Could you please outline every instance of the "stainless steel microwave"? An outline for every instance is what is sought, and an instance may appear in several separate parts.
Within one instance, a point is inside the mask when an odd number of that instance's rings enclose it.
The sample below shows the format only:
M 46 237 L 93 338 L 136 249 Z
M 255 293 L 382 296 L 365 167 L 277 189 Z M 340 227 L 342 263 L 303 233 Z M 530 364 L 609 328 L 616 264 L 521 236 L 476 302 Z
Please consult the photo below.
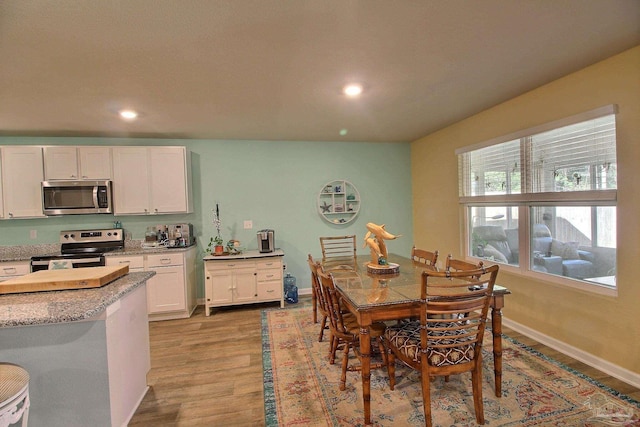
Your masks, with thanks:
M 95 214 L 112 213 L 112 188 L 111 181 L 105 180 L 90 180 L 82 181 L 79 180 L 75 181 L 42 181 L 43 208 L 43 214 L 48 215 L 89 214 Z

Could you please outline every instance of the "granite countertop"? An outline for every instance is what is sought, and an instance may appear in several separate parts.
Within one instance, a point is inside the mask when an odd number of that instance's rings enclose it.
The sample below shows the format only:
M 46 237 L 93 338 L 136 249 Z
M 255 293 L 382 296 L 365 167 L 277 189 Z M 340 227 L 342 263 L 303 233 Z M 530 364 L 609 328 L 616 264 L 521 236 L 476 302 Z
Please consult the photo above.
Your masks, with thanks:
M 100 288 L 38 292 L 0 295 L 0 327 L 10 327 L 45 324 L 63 323 L 93 318 L 105 311 L 107 307 L 146 282 L 156 272 L 150 271 L 130 273 Z
M 272 252 L 262 253 L 256 250 L 245 251 L 239 254 L 231 254 L 215 256 L 216 255 L 208 255 L 203 258 L 204 261 L 211 261 L 234 260 L 243 259 L 262 258 L 269 257 L 284 256 L 284 251 L 280 249 L 276 249 Z
M 40 245 L 6 246 L 0 246 L 0 262 L 9 262 L 30 261 L 32 256 L 44 256 L 60 252 L 60 244 L 38 244 Z M 154 248 L 146 248 L 142 247 L 142 241 L 134 240 L 129 240 L 125 242 L 125 248 L 121 250 L 112 251 L 104 253 L 105 256 L 121 256 L 147 254 L 169 252 L 182 252 L 190 249 L 194 246 L 175 248 L 158 247 Z

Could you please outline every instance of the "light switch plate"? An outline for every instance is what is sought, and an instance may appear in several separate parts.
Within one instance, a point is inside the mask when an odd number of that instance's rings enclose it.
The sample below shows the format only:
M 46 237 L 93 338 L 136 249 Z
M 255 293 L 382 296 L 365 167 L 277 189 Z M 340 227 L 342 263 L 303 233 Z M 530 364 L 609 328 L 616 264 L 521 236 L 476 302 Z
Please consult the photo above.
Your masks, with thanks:
M 252 229 L 253 227 L 253 225 L 252 220 L 245 220 L 244 223 L 244 229 Z

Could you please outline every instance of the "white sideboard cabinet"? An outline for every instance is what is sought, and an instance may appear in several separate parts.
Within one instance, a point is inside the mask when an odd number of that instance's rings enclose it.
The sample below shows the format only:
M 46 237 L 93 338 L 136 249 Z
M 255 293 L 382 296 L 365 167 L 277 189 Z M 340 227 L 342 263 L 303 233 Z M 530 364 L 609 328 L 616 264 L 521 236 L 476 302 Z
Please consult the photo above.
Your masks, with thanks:
M 270 253 L 261 253 L 257 251 L 248 251 L 239 255 L 217 256 L 210 255 L 204 258 L 205 290 L 205 315 L 209 316 L 212 307 L 257 303 L 262 302 L 279 301 L 284 308 L 283 278 L 283 260 L 284 252 L 279 249 Z

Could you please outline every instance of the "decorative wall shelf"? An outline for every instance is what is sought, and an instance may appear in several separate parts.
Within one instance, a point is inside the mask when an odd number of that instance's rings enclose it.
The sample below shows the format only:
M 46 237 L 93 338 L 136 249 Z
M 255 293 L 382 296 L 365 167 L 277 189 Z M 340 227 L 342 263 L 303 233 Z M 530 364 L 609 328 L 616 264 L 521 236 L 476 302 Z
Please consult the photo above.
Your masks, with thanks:
M 349 223 L 356 217 L 361 205 L 360 195 L 356 188 L 351 182 L 344 180 L 335 180 L 327 183 L 321 188 L 317 198 L 318 211 L 323 218 L 330 223 L 339 225 Z

